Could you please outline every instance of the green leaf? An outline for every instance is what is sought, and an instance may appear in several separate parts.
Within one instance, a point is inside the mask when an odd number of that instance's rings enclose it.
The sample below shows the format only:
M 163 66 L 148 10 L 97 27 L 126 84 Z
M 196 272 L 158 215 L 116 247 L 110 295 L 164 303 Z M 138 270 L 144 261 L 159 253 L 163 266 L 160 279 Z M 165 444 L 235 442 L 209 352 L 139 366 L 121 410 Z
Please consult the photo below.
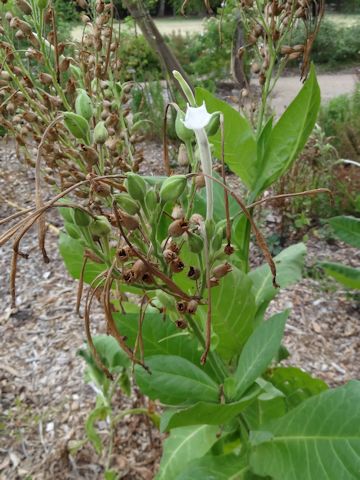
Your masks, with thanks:
M 312 377 L 310 374 L 294 367 L 278 367 L 270 370 L 266 375 L 266 379 L 270 381 L 274 386 L 285 394 L 286 398 L 286 402 L 289 409 L 293 408 L 307 399 L 328 389 L 328 387 L 326 383 L 320 379 Z
M 274 259 L 277 269 L 277 281 L 281 288 L 287 287 L 301 279 L 302 270 L 306 253 L 306 246 L 302 243 L 293 245 L 285 249 L 278 255 Z M 256 304 L 260 306 L 264 303 L 269 303 L 275 296 L 278 290 L 275 289 L 272 284 L 272 275 L 268 264 L 265 264 L 249 272 L 249 276 L 253 283 L 253 290 L 255 297 Z
M 60 253 L 63 258 L 66 267 L 71 276 L 76 279 L 79 279 L 83 263 L 84 247 L 80 241 L 74 239 L 62 232 L 60 232 L 59 241 L 59 247 Z M 84 279 L 85 283 L 89 284 L 101 273 L 107 269 L 106 264 L 98 264 L 88 260 L 87 263 L 84 275 Z
M 217 404 L 205 402 L 199 402 L 192 406 L 184 409 L 175 411 L 172 408 L 164 412 L 161 418 L 161 431 L 165 431 L 182 426 L 203 424 L 212 425 L 221 425 L 225 424 L 241 412 L 251 403 L 252 403 L 261 390 L 256 387 L 247 396 L 242 398 L 240 401 L 226 404 Z
M 180 475 L 176 477 L 176 480 L 246 480 L 250 477 L 246 475 L 249 470 L 248 460 L 245 455 L 239 456 L 232 454 L 228 455 L 221 455 L 219 456 L 207 455 L 190 463 Z
M 221 281 L 220 285 L 212 290 L 212 324 L 213 330 L 218 336 L 219 342 L 217 347 L 217 351 L 225 360 L 229 360 L 238 353 L 254 329 L 254 319 L 256 311 L 255 297 L 251 291 L 252 285 L 251 279 L 235 267 L 233 271 L 224 277 Z
M 183 467 L 193 460 L 204 456 L 218 439 L 217 438 L 218 427 L 214 426 L 203 425 L 199 426 L 184 427 L 172 430 L 169 438 L 165 440 L 163 448 L 163 454 L 159 471 L 154 480 L 175 480 L 180 472 L 185 468 Z
M 99 420 L 105 420 L 109 413 L 109 408 L 105 406 L 101 406 L 92 410 L 85 424 L 85 430 L 88 438 L 94 447 L 97 453 L 100 454 L 102 450 L 102 443 L 101 438 L 97 432 L 95 428 L 95 422 Z
M 130 366 L 130 359 L 121 348 L 115 338 L 109 335 L 98 335 L 93 337 L 93 342 L 95 347 L 101 358 L 105 364 L 111 371 L 117 367 L 121 367 L 126 368 Z
M 263 161 L 259 168 L 261 174 L 257 180 L 255 190 L 258 194 L 273 183 L 289 169 L 299 153 L 303 148 L 315 125 L 320 105 L 320 91 L 316 76 L 314 67 L 312 66 L 309 76 L 299 93 L 288 107 L 274 127 L 269 138 L 266 150 L 263 156 Z
M 250 440 L 253 446 L 250 458 L 251 469 L 258 475 L 268 475 L 275 480 L 359 480 L 360 469 L 360 382 L 354 381 L 343 387 L 326 391 L 307 400 L 281 418 L 264 425 L 260 431 L 251 432 Z
M 146 359 L 146 365 L 150 368 L 151 374 L 138 365 L 135 369 L 137 384 L 144 394 L 148 396 L 152 399 L 159 399 L 162 403 L 172 405 L 195 403 L 201 401 L 217 402 L 219 395 L 219 387 L 205 372 L 195 365 L 184 358 L 172 355 L 157 355 Z
M 201 88 L 196 88 L 196 100 L 199 105 L 205 101 L 208 112 L 212 113 L 218 111 L 222 112 L 224 119 L 224 139 L 225 161 L 231 170 L 239 176 L 246 186 L 250 189 L 254 186 L 258 175 L 257 164 L 257 146 L 255 137 L 251 126 L 247 119 L 234 109 L 228 103 L 218 99 L 205 89 Z M 220 131 L 214 136 L 210 137 L 210 141 L 214 146 L 214 151 L 217 158 L 221 159 L 221 134 Z
M 236 371 L 234 376 L 237 381 L 237 398 L 240 398 L 247 389 L 265 370 L 276 355 L 281 343 L 287 317 L 290 312 L 286 311 L 275 315 L 260 325 L 249 338 L 241 353 Z
M 329 262 L 321 262 L 319 265 L 323 268 L 326 273 L 345 286 L 352 289 L 360 289 L 360 268 L 354 268 L 337 263 Z
M 355 217 L 347 216 L 337 216 L 329 219 L 329 223 L 331 226 L 336 236 L 341 240 L 357 248 L 360 248 L 360 219 Z
M 142 330 L 142 335 L 145 359 L 151 356 L 158 355 L 173 355 L 185 358 L 196 365 L 200 365 L 200 360 L 202 353 L 198 348 L 198 344 L 197 340 L 189 335 L 183 335 L 179 336 L 179 330 L 174 323 L 167 318 L 165 320 L 161 314 L 153 314 L 147 313 L 144 318 Z M 127 343 L 130 347 L 134 347 L 138 332 L 138 322 L 139 318 L 138 314 L 126 314 L 128 315 L 115 314 L 114 318 L 119 331 L 123 335 L 127 337 Z M 213 374 L 209 362 L 201 369 L 210 375 Z

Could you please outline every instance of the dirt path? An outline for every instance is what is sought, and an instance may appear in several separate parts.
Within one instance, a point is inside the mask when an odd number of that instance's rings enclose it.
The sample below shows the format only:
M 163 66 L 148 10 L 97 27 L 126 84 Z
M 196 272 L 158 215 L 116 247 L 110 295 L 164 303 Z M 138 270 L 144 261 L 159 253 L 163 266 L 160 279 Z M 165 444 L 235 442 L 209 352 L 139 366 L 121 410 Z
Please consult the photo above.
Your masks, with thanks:
M 337 96 L 343 94 L 347 94 L 353 92 L 357 81 L 359 81 L 355 73 L 338 73 L 336 74 L 319 74 L 317 78 L 320 86 L 322 101 L 324 103 Z M 302 85 L 299 77 L 291 76 L 280 78 L 274 90 L 273 95 L 272 104 L 275 111 L 276 115 L 280 115 L 289 104 L 298 92 Z

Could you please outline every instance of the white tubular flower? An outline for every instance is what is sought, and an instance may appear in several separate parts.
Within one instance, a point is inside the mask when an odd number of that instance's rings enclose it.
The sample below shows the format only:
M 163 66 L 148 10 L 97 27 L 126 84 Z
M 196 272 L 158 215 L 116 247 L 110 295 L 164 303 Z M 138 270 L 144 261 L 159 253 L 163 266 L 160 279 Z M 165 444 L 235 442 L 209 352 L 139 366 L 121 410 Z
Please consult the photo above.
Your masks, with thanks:
M 202 170 L 205 175 L 212 176 L 212 161 L 209 143 L 205 129 L 213 116 L 206 110 L 205 102 L 199 107 L 195 107 L 187 106 L 184 122 L 185 127 L 194 131 L 199 149 Z M 210 178 L 205 176 L 206 199 L 207 205 L 206 219 L 213 219 L 213 182 Z

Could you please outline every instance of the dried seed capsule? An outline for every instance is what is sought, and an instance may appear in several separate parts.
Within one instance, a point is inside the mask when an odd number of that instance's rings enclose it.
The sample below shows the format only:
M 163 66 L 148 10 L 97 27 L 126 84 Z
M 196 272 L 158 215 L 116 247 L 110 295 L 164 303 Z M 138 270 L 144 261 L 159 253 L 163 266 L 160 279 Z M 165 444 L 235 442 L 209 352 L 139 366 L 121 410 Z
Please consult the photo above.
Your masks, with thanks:
M 170 268 L 173 273 L 180 273 L 184 268 L 184 264 L 181 260 L 180 258 L 176 258 L 175 260 L 170 263 Z
M 185 167 L 189 165 L 189 161 L 187 153 L 185 144 L 183 143 L 181 143 L 179 148 L 178 155 L 178 164 L 181 166 Z
M 178 312 L 183 313 L 187 312 L 187 307 L 188 305 L 186 301 L 178 301 L 176 304 L 176 308 Z
M 205 178 L 203 174 L 198 174 L 195 178 L 195 184 L 197 189 L 201 189 L 201 188 L 205 187 Z
M 89 121 L 93 115 L 93 109 L 91 100 L 87 93 L 84 89 L 79 89 L 79 93 L 76 99 L 75 104 L 75 110 L 78 115 L 80 115 Z
M 235 250 L 233 246 L 231 244 L 227 244 L 224 249 L 224 253 L 229 256 L 233 254 Z
M 109 134 L 104 121 L 99 121 L 101 122 L 98 122 L 94 129 L 93 135 L 94 141 L 96 144 L 100 144 L 101 145 L 105 143 L 109 136 Z
M 99 216 L 91 223 L 90 228 L 90 230 L 93 235 L 100 236 L 104 236 L 108 235 L 111 231 L 111 226 L 108 220 L 105 216 Z
M 167 178 L 163 183 L 160 190 L 160 198 L 163 203 L 176 201 L 183 193 L 187 183 L 187 179 L 185 175 L 174 175 Z
M 190 300 L 187 305 L 187 312 L 190 314 L 195 314 L 197 310 L 198 306 L 198 302 L 197 301 L 193 299 L 194 300 Z
M 252 73 L 257 74 L 259 73 L 261 69 L 260 65 L 256 62 L 254 62 L 251 67 L 251 69 Z
M 87 227 L 91 224 L 92 220 L 91 216 L 81 209 L 77 208 L 76 208 L 72 210 L 73 221 L 77 226 L 82 227 Z
M 139 213 L 140 209 L 139 205 L 129 194 L 125 193 L 120 193 L 122 194 L 115 195 L 115 199 L 120 208 L 130 215 L 134 215 L 138 213 Z
M 51 75 L 45 73 L 41 73 L 40 72 L 39 77 L 40 82 L 44 84 L 45 85 L 51 85 L 53 81 Z
M 182 319 L 178 319 L 175 323 L 178 328 L 181 329 L 186 329 L 188 326 L 188 322 L 187 324 L 186 320 Z
M 141 278 L 147 273 L 148 269 L 147 265 L 140 259 L 138 259 L 134 264 L 131 270 L 135 273 L 134 274 L 135 279 Z
M 168 228 L 168 235 L 172 237 L 180 237 L 183 233 L 187 231 L 188 227 L 188 222 L 183 219 L 178 219 L 171 223 Z
M 139 175 L 132 173 L 128 173 L 130 174 L 127 174 L 126 184 L 128 192 L 133 199 L 139 201 L 143 201 L 145 197 L 146 193 L 146 184 L 144 179 Z
M 202 252 L 204 246 L 204 242 L 202 237 L 193 233 L 189 233 L 189 241 L 188 239 L 189 247 L 190 251 L 197 254 Z
M 185 143 L 190 141 L 194 139 L 194 134 L 193 130 L 186 128 L 184 124 L 185 114 L 185 113 L 180 110 L 177 113 L 175 123 L 175 130 L 178 137 L 181 141 Z
M 85 160 L 87 164 L 91 166 L 96 164 L 97 163 L 99 159 L 97 151 L 94 148 L 90 147 L 83 145 L 85 146 L 82 146 L 83 153 L 83 157 Z
M 73 134 L 75 138 L 83 140 L 88 146 L 90 142 L 90 130 L 89 125 L 86 119 L 79 115 L 72 112 L 64 112 L 64 123 L 68 130 Z
M 177 254 L 171 250 L 169 249 L 165 249 L 163 252 L 163 256 L 165 261 L 169 264 L 177 258 Z
M 226 262 L 224 264 L 218 265 L 218 266 L 214 268 L 212 273 L 214 278 L 219 279 L 223 277 L 228 273 L 232 271 L 232 268 L 230 264 Z
M 25 0 L 17 0 L 16 3 L 20 10 L 26 15 L 31 15 L 32 11 L 32 9 L 28 2 Z
M 121 211 L 120 212 L 120 216 L 121 222 L 125 227 L 126 228 L 131 231 L 139 228 L 139 223 L 137 219 L 133 216 L 127 215 L 125 212 Z
M 200 271 L 199 269 L 192 266 L 190 266 L 189 270 L 187 275 L 189 279 L 194 280 L 198 280 L 200 277 Z

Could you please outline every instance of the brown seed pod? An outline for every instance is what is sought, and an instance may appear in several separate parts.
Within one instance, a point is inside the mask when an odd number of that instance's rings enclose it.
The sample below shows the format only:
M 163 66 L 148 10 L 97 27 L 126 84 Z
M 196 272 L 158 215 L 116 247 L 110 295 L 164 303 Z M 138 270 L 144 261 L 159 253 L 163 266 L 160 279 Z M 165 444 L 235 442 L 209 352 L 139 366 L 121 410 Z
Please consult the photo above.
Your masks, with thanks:
M 227 244 L 224 248 L 224 253 L 229 256 L 233 254 L 235 250 L 233 246 L 231 244 Z
M 38 77 L 40 82 L 45 85 L 51 85 L 53 80 L 52 79 L 51 75 L 41 72 Z
M 169 246 L 168 247 L 171 251 L 177 254 L 179 254 L 180 250 L 180 248 L 178 244 L 174 242 L 171 242 Z
M 132 272 L 133 270 L 135 279 L 137 279 L 141 278 L 147 273 L 148 269 L 147 265 L 140 259 L 138 259 L 134 264 L 132 267 Z
M 302 52 L 294 52 L 290 54 L 289 53 L 288 58 L 290 60 L 295 60 L 301 57 L 302 56 Z
M 118 210 L 119 212 L 120 219 L 122 224 L 126 229 L 131 231 L 135 230 L 139 228 L 139 222 L 135 216 L 131 216 L 120 210 Z
M 211 288 L 219 285 L 219 280 L 217 278 L 213 277 L 211 277 L 210 280 L 210 286 Z
M 224 262 L 226 263 L 221 264 L 214 268 L 212 274 L 214 278 L 219 279 L 223 277 L 227 274 L 232 271 L 232 267 L 228 262 Z
M 168 235 L 172 237 L 179 237 L 188 230 L 188 222 L 183 219 L 177 219 L 169 225 L 168 230 Z
M 195 177 L 195 184 L 197 189 L 201 189 L 201 188 L 205 187 L 205 178 L 203 174 L 200 174 Z
M 123 262 L 124 261 L 128 260 L 128 259 L 133 257 L 135 253 L 131 247 L 127 245 L 126 245 L 122 247 L 117 251 L 117 256 L 119 260 Z
M 61 62 L 60 61 L 59 68 L 60 72 L 65 72 L 69 69 L 70 63 L 70 58 L 65 57 Z
M 187 312 L 192 315 L 196 313 L 198 306 L 198 301 L 197 301 L 194 299 L 193 299 L 189 301 L 187 305 Z
M 256 62 L 254 62 L 251 67 L 251 69 L 252 73 L 257 74 L 259 73 L 261 69 L 260 65 Z
M 182 313 L 187 312 L 187 302 L 182 300 L 176 303 L 176 307 L 178 311 L 178 312 Z
M 28 2 L 25 0 L 16 0 L 16 3 L 20 10 L 26 15 L 31 15 L 32 11 L 32 9 Z
M 199 269 L 192 266 L 191 267 L 190 265 L 189 270 L 187 275 L 189 279 L 194 280 L 198 280 L 200 277 L 200 271 Z
M 93 191 L 100 197 L 108 197 L 110 194 L 111 196 L 111 189 L 108 185 L 98 182 L 94 182 L 93 187 Z
M 173 273 L 180 273 L 184 268 L 184 263 L 182 262 L 180 258 L 176 258 L 175 260 L 170 263 L 170 268 Z
M 177 254 L 171 250 L 169 249 L 165 249 L 163 253 L 163 256 L 166 263 L 169 264 L 177 258 Z
M 134 283 L 135 279 L 136 281 L 135 275 L 132 269 L 128 270 L 123 273 L 123 278 L 125 282 L 129 284 Z
M 304 52 L 305 48 L 306 47 L 302 44 L 298 44 L 293 46 L 293 50 L 296 52 Z
M 180 329 L 186 329 L 188 326 L 188 322 L 187 324 L 186 320 L 179 318 L 181 319 L 179 319 L 175 322 L 176 326 Z

